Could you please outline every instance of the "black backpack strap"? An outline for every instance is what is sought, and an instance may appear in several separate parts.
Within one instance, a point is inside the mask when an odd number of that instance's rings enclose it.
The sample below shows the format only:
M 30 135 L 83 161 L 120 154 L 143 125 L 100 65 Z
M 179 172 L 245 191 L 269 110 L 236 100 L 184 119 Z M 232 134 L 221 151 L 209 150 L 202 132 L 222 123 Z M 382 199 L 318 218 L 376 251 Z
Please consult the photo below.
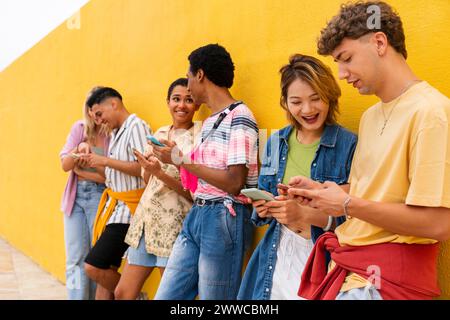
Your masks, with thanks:
M 221 112 L 219 116 L 215 122 L 212 129 L 209 131 L 205 138 L 202 138 L 202 142 L 204 142 L 219 126 L 225 117 L 234 109 L 241 104 L 242 104 L 242 101 L 238 101 L 232 104 L 222 112 Z

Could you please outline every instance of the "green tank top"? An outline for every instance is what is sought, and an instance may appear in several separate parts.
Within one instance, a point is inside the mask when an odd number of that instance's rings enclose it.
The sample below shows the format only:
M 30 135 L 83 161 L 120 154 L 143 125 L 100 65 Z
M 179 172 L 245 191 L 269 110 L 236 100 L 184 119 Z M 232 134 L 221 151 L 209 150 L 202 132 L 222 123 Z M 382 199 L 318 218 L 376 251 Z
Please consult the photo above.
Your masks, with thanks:
M 104 149 L 100 147 L 96 147 L 92 146 L 91 147 L 92 152 L 98 155 L 104 156 Z M 96 169 L 94 168 L 84 168 L 81 170 L 92 172 L 96 172 Z
M 296 137 L 297 133 L 297 130 L 292 130 L 288 140 L 288 153 L 287 158 L 286 167 L 283 179 L 283 184 L 288 184 L 290 179 L 295 176 L 301 175 L 310 178 L 311 170 L 311 164 L 314 159 L 317 150 L 321 140 L 319 140 L 311 144 L 303 144 L 299 143 Z

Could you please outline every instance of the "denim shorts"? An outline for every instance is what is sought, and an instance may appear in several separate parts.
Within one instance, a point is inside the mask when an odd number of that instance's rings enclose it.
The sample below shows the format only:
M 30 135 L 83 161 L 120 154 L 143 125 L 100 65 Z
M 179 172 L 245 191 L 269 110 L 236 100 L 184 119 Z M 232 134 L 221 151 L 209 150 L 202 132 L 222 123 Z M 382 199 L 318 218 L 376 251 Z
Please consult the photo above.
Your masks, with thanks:
M 148 267 L 166 267 L 168 259 L 168 257 L 161 257 L 151 254 L 146 251 L 145 244 L 145 238 L 144 234 L 143 234 L 136 249 L 131 247 L 129 247 L 127 254 L 127 258 L 128 264 L 133 265 Z

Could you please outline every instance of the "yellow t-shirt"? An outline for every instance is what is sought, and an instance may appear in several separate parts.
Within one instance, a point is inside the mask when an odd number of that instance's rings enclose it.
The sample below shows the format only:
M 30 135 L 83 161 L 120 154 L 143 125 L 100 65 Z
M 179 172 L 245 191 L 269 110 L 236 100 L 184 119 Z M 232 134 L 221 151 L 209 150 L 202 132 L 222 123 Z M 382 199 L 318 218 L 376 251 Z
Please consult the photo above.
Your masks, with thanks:
M 450 100 L 426 82 L 423 81 L 414 85 L 399 97 L 388 103 L 378 103 L 367 110 L 361 118 L 358 143 L 355 153 L 350 174 L 350 195 L 373 201 L 432 207 L 450 207 Z M 393 233 L 367 222 L 352 217 L 335 230 L 341 245 L 359 246 L 386 243 L 429 244 L 437 242 L 436 240 Z M 354 275 L 355 282 L 347 277 L 345 287 L 351 290 L 353 281 L 356 287 L 361 287 L 361 277 Z M 380 134 L 384 121 L 383 111 L 388 120 L 382 135 Z

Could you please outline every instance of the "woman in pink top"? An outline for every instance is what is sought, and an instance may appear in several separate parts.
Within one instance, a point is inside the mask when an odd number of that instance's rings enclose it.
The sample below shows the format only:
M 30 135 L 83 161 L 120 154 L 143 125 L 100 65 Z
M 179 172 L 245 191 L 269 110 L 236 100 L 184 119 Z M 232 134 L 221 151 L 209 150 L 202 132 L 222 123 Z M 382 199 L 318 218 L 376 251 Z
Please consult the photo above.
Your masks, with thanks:
M 73 300 L 86 300 L 95 298 L 95 284 L 86 275 L 84 269 L 84 260 L 90 248 L 93 224 L 96 214 L 99 201 L 105 186 L 105 180 L 104 169 L 87 168 L 86 163 L 82 155 L 92 152 L 99 154 L 106 155 L 108 150 L 110 130 L 104 125 L 94 120 L 85 104 L 84 109 L 84 120 L 77 121 L 72 127 L 60 155 L 63 170 L 70 173 L 65 189 L 62 201 L 61 209 L 64 213 L 64 225 L 66 256 L 66 285 L 68 292 L 68 299 Z

